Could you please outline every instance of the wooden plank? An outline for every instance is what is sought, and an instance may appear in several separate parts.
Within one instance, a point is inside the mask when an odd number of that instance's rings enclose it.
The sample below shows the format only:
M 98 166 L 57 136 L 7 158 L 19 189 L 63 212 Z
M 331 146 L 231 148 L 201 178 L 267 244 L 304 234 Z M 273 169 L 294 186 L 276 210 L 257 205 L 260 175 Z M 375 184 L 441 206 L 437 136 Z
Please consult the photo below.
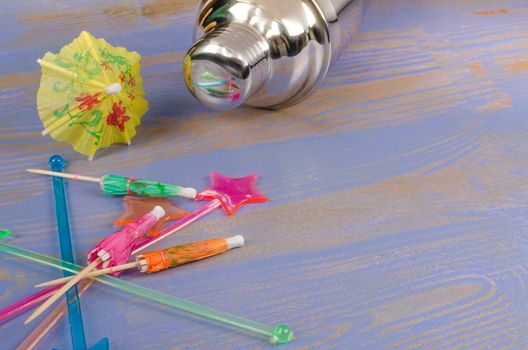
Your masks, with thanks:
M 298 338 L 287 349 L 496 349 L 525 347 L 528 313 L 525 300 L 527 281 L 527 190 L 528 10 L 524 1 L 459 1 L 373 0 L 368 3 L 361 32 L 313 96 L 301 104 L 278 112 L 245 108 L 221 113 L 209 111 L 191 98 L 184 85 L 181 70 L 183 56 L 191 41 L 192 1 L 152 0 L 148 1 L 23 2 L 7 2 L 0 5 L 0 45 L 5 49 L 0 58 L 0 162 L 1 226 L 15 231 L 14 244 L 57 255 L 49 180 L 23 173 L 26 167 L 44 167 L 50 154 L 60 153 L 71 162 L 67 170 L 94 176 L 113 173 L 180 183 L 204 189 L 212 169 L 234 176 L 258 172 L 260 189 L 271 197 L 269 203 L 244 207 L 238 215 L 228 218 L 219 212 L 172 237 L 162 246 L 204 239 L 215 235 L 244 234 L 248 244 L 242 249 L 166 273 L 150 275 L 127 275 L 123 278 L 270 324 L 290 323 Z M 84 28 L 143 55 L 143 74 L 150 107 L 132 147 L 116 146 L 102 152 L 92 164 L 60 143 L 41 137 L 34 97 L 40 78 L 35 60 L 48 50 L 57 50 Z M 114 349 L 269 349 L 265 341 L 210 325 L 97 285 L 83 299 L 86 330 L 92 340 L 108 335 Z M 105 197 L 88 184 L 69 183 L 72 224 L 79 258 L 113 229 L 112 223 L 122 210 L 120 198 Z M 32 292 L 34 283 L 57 277 L 57 272 L 0 255 L 0 307 Z M 20 318 L 0 326 L 0 336 L 7 349 L 15 347 L 29 332 Z M 69 348 L 65 322 L 44 341 L 43 348 Z M 189 210 L 196 205 L 179 199 L 176 203 Z

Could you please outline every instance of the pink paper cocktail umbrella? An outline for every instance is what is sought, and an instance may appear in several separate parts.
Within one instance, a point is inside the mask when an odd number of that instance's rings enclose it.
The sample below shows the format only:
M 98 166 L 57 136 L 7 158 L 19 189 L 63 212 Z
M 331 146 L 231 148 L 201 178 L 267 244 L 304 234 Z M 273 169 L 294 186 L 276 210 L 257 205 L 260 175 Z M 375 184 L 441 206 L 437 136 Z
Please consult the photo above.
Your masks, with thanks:
M 106 268 L 123 264 L 127 262 L 130 257 L 132 248 L 146 235 L 149 230 L 159 219 L 165 215 L 164 211 L 160 206 L 156 206 L 153 210 L 98 243 L 95 248 L 90 251 L 88 255 L 88 259 L 89 265 L 67 283 L 65 284 L 53 295 L 35 310 L 33 314 L 29 316 L 24 323 L 27 324 L 37 317 L 57 300 L 61 296 L 93 270 L 98 267 L 102 267 Z M 114 274 L 119 274 L 119 272 L 114 272 Z
M 101 261 L 95 268 L 107 268 L 120 265 L 128 262 L 132 252 L 132 248 L 140 241 L 144 238 L 146 234 L 149 230 L 159 219 L 166 214 L 162 207 L 156 206 L 151 212 L 141 217 L 132 223 L 124 226 L 124 228 L 116 232 L 99 242 L 88 254 L 88 261 L 91 265 L 96 261 Z M 117 275 L 121 272 L 117 271 L 112 274 Z

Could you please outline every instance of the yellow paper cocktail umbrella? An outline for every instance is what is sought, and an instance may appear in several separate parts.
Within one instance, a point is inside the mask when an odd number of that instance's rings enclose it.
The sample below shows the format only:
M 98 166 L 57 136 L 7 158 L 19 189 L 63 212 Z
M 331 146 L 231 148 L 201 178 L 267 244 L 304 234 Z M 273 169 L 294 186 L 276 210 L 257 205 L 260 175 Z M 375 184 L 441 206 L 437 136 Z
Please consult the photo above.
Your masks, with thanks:
M 103 39 L 98 39 L 84 31 L 74 41 L 61 49 L 59 54 L 48 52 L 38 61 L 41 66 L 42 74 L 40 85 L 37 95 L 37 105 L 40 118 L 44 125 L 43 135 L 49 134 L 54 139 L 67 142 L 72 145 L 75 151 L 87 155 L 91 161 L 97 150 L 118 143 L 130 143 L 142 116 L 146 112 L 148 104 L 144 97 L 140 72 L 140 55 L 136 52 L 129 52 L 121 47 L 114 47 Z

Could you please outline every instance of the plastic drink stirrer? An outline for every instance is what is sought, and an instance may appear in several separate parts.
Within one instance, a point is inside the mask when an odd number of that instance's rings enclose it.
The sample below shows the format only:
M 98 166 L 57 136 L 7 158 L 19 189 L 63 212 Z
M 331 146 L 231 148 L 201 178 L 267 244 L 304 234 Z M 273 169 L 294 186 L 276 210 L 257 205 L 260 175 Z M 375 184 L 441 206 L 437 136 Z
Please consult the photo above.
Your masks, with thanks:
M 21 299 L 14 303 L 4 308 L 0 309 L 0 323 L 10 318 L 22 313 L 50 297 L 52 295 L 60 288 L 60 285 L 54 285 L 39 291 Z M 9 237 L 12 233 L 10 230 L 0 230 L 2 234 L 0 234 L 0 239 Z M 61 317 L 65 314 L 67 310 L 65 304 L 61 311 Z M 26 344 L 26 346 L 20 349 L 28 350 L 34 346 Z M 87 284 L 94 282 L 93 280 L 89 280 Z
M 61 256 L 69 263 L 73 263 L 74 261 L 71 238 L 68 215 L 68 209 L 65 194 L 64 180 L 58 176 L 52 178 L 57 226 L 59 238 Z M 70 326 L 70 330 L 72 342 L 72 346 L 74 350 L 81 349 L 83 350 L 87 348 L 83 325 L 81 308 L 78 294 L 77 285 L 66 291 L 66 296 Z M 65 161 L 60 155 L 54 155 L 49 160 L 49 164 L 52 171 L 58 172 L 62 172 Z M 108 338 L 103 338 L 91 349 L 108 349 Z M 68 271 L 64 271 L 64 277 L 72 275 Z
M 0 310 L 0 322 L 14 316 L 34 306 L 47 299 L 57 291 L 61 287 L 56 285 L 55 285 L 48 288 L 39 291 L 21 299 L 14 303 Z
M 272 343 L 277 344 L 287 343 L 293 339 L 293 333 L 289 326 L 285 325 L 280 325 L 273 327 L 209 307 L 192 302 L 138 285 L 114 277 L 106 276 L 100 276 L 95 279 L 102 283 L 143 298 L 161 303 L 186 312 L 211 320 L 247 331 L 256 334 L 267 337 Z M 53 267 L 73 273 L 77 273 L 81 271 L 82 267 L 56 258 L 4 243 L 0 242 L 0 251 L 42 264 Z

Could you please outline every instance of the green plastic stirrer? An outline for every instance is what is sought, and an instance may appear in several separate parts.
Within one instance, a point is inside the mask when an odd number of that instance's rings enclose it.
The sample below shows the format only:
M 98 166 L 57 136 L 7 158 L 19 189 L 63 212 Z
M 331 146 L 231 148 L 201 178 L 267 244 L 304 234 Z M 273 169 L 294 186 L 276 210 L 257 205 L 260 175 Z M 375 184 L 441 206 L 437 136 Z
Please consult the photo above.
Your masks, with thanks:
M 287 343 L 293 339 L 293 333 L 289 326 L 285 325 L 280 325 L 272 327 L 234 315 L 176 297 L 109 276 L 101 276 L 94 278 L 99 282 L 138 296 L 154 301 L 212 320 L 252 332 L 269 338 L 270 342 L 277 344 Z M 81 271 L 82 267 L 59 259 L 4 243 L 0 242 L 0 251 L 42 264 L 73 273 Z

